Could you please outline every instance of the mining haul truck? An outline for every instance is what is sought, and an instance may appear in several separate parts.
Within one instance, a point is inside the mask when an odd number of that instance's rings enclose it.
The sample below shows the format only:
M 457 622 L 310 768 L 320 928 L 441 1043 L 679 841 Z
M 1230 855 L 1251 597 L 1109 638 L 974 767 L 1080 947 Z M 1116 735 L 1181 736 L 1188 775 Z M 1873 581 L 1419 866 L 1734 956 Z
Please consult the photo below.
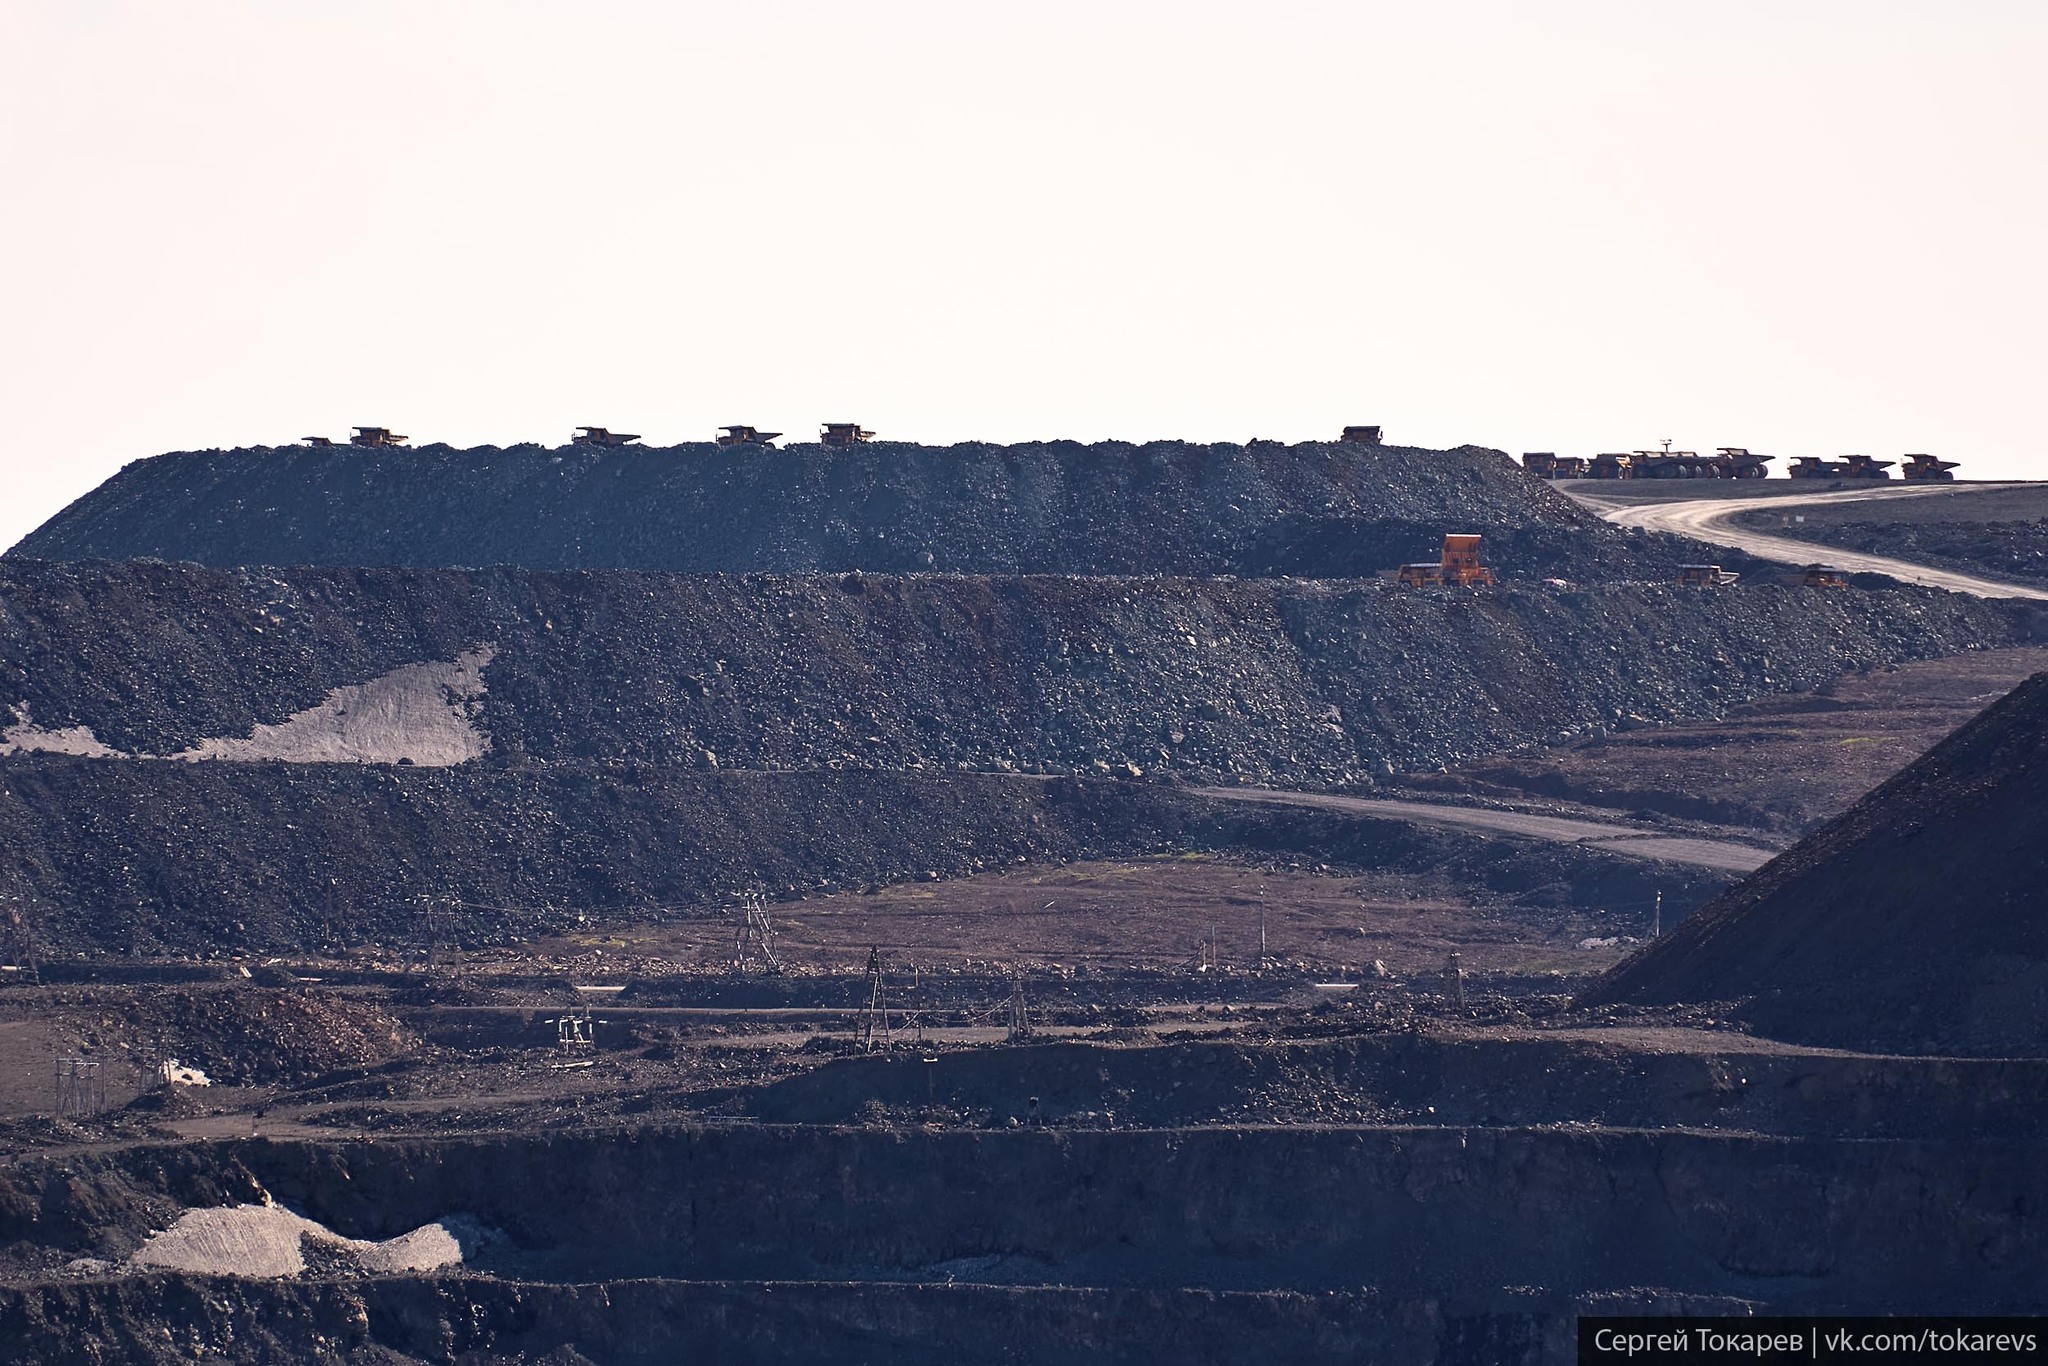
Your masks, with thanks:
M 1907 482 L 1953 482 L 1955 477 L 1952 471 L 1956 468 L 1958 462 L 1941 460 L 1929 454 L 1905 454 L 1903 459 L 1907 462 L 1901 471 L 1901 478 Z

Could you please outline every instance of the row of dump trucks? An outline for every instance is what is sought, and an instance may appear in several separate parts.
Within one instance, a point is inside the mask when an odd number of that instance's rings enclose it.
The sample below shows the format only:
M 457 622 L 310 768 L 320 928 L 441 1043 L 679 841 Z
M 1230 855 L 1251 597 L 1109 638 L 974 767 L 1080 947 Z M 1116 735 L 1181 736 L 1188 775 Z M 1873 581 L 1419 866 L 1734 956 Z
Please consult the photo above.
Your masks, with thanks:
M 405 446 L 410 438 L 382 426 L 353 427 L 345 444 L 368 449 Z M 722 427 L 714 443 L 721 447 L 753 445 L 770 446 L 783 433 L 762 431 L 749 425 L 736 424 Z M 855 423 L 827 423 L 820 430 L 819 441 L 829 447 L 847 447 L 872 441 L 876 433 Z M 639 434 L 614 432 L 602 426 L 588 425 L 578 428 L 570 444 L 609 447 L 623 446 L 640 440 Z M 331 447 L 341 443 L 325 436 L 308 436 L 301 439 L 309 446 Z
M 1532 475 L 1549 480 L 1572 479 L 1704 478 L 1759 479 L 1767 476 L 1766 464 L 1775 457 L 1736 447 L 1722 447 L 1712 455 L 1669 449 L 1603 453 L 1591 457 L 1559 456 L 1551 452 L 1526 452 L 1522 458 L 1523 467 Z M 1895 462 L 1858 454 L 1832 460 L 1808 455 L 1794 458 L 1787 472 L 1790 478 L 1811 479 L 1888 480 Z M 1907 482 L 1952 482 L 1957 462 L 1941 460 L 1927 453 L 1905 454 L 1899 476 Z
M 784 433 L 762 430 L 747 424 L 732 424 L 721 427 L 714 441 L 718 447 L 756 446 L 771 447 Z M 818 441 L 829 448 L 846 448 L 873 441 L 875 433 L 857 423 L 826 423 L 821 426 Z M 384 427 L 354 427 L 345 444 L 368 448 L 396 447 L 406 445 L 409 438 Z M 571 444 L 610 447 L 622 446 L 640 440 L 639 434 L 613 432 L 602 426 L 587 425 L 578 428 Z M 1339 439 L 1342 444 L 1381 446 L 1383 430 L 1378 426 L 1345 426 Z M 309 446 L 328 447 L 344 444 L 324 436 L 308 436 L 301 439 Z

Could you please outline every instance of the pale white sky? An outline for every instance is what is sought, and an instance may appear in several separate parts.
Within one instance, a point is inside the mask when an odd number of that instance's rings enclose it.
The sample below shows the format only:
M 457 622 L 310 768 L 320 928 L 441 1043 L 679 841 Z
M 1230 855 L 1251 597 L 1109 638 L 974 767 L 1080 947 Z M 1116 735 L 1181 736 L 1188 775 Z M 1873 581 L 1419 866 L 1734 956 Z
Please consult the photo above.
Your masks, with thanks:
M 1979 476 L 2042 477 L 2048 274 L 2048 5 L 2039 0 L 1615 0 L 1263 3 L 605 2 L 214 3 L 0 0 L 0 547 L 131 459 L 167 449 L 279 442 L 368 422 L 459 444 L 559 439 L 585 421 L 682 441 L 736 420 L 799 434 L 842 419 L 910 440 L 1324 438 L 1347 422 L 1381 422 L 1400 443 L 1590 452 L 1657 442 L 1803 453 L 1938 451 Z

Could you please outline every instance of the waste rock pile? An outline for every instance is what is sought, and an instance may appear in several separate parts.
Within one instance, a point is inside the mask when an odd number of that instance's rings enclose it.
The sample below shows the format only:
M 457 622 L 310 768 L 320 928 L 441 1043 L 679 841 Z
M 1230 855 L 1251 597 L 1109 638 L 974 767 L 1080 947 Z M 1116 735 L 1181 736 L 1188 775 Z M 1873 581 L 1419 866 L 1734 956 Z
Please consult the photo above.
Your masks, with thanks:
M 346 690 L 431 662 L 473 661 L 460 718 L 480 731 L 468 744 L 436 740 L 415 763 L 475 754 L 491 765 L 633 762 L 690 768 L 979 770 L 1193 777 L 1316 786 L 1356 782 L 1621 721 L 1696 718 L 1765 694 L 1812 688 L 1850 669 L 2028 642 L 2041 622 L 2028 608 L 1901 586 L 1823 595 L 1775 585 L 1705 596 L 1668 586 L 1511 587 L 1484 594 L 1407 592 L 1382 583 L 1041 577 L 755 576 L 379 570 L 218 570 L 154 564 L 61 564 L 0 561 L 0 701 L 34 722 L 0 730 L 7 749 L 34 749 L 40 732 L 130 755 L 241 754 L 255 728 L 343 702 Z
M 1589 1002 L 1743 1001 L 1742 1016 L 1778 1037 L 1849 1047 L 1928 1053 L 2040 1056 L 2048 1042 L 2048 840 L 2048 673 L 2028 681 L 1839 817 L 1719 898 L 1665 939 L 1620 965 L 1586 994 Z
M 1617 531 L 1495 451 L 1469 446 L 1447 451 L 1338 444 L 1058 443 L 717 448 L 706 443 L 665 448 L 265 448 L 166 454 L 132 464 L 23 540 L 12 555 L 60 560 L 149 558 L 207 564 L 628 569 L 694 573 L 896 573 L 1356 577 L 1435 557 L 1445 531 L 1481 533 L 1502 572 L 1591 582 L 1670 577 L 1677 565 L 1711 552 L 1682 538 Z

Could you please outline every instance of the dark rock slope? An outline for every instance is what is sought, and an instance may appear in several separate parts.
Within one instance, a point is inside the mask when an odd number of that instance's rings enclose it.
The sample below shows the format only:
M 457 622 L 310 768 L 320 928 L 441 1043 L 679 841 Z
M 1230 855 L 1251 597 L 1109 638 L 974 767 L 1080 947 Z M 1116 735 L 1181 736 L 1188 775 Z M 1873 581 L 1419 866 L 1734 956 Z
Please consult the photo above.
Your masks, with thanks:
M 1498 453 L 1469 446 L 1450 451 L 1330 444 L 1051 443 L 1009 446 L 877 444 L 839 452 L 808 444 L 780 450 L 689 445 L 670 448 L 267 448 L 167 454 L 133 463 L 24 540 L 12 553 L 51 560 L 155 558 L 210 564 L 468 566 L 752 573 L 875 572 L 1356 576 L 1435 555 L 1444 531 L 1481 532 L 1502 570 L 1589 579 L 1659 576 L 1688 553 L 1683 542 L 1622 536 Z
M 1837 819 L 1723 896 L 1656 945 L 1623 962 L 1589 994 L 1592 1001 L 1649 1003 L 1746 999 L 1745 1012 L 1760 1028 L 1782 1037 L 1850 1047 L 1918 1052 L 2038 1055 L 2048 1049 L 2048 673 L 2029 680 Z
M 126 753 L 172 754 L 205 737 L 241 737 L 396 667 L 491 646 L 477 717 L 492 765 L 629 762 L 695 768 L 833 768 L 1141 773 L 1307 785 L 1346 784 L 1639 717 L 1697 717 L 1762 694 L 1816 685 L 1848 669 L 2025 641 L 2033 620 L 2027 609 L 1904 587 L 1823 594 L 1769 586 L 1711 595 L 1659 587 L 1513 588 L 1485 594 L 1404 592 L 1379 583 L 1074 578 L 752 577 L 510 571 L 219 570 L 145 563 L 74 564 L 0 561 L 0 709 L 22 706 L 40 728 L 89 727 L 100 742 Z
M 1661 890 L 1669 916 L 1684 915 L 1724 884 L 1716 875 L 1564 846 L 1503 844 L 1337 813 L 1210 801 L 1156 784 L 984 775 L 685 773 L 662 768 L 434 769 L 392 766 L 127 762 L 38 756 L 0 763 L 0 897 L 28 907 L 44 950 L 214 954 L 374 942 L 419 943 L 426 908 L 459 911 L 460 937 L 472 943 L 574 928 L 583 920 L 658 919 L 722 912 L 737 891 L 760 884 L 779 897 L 904 881 L 967 876 L 1012 864 L 1209 850 L 1352 869 L 1429 873 L 1527 907 L 1642 905 Z

